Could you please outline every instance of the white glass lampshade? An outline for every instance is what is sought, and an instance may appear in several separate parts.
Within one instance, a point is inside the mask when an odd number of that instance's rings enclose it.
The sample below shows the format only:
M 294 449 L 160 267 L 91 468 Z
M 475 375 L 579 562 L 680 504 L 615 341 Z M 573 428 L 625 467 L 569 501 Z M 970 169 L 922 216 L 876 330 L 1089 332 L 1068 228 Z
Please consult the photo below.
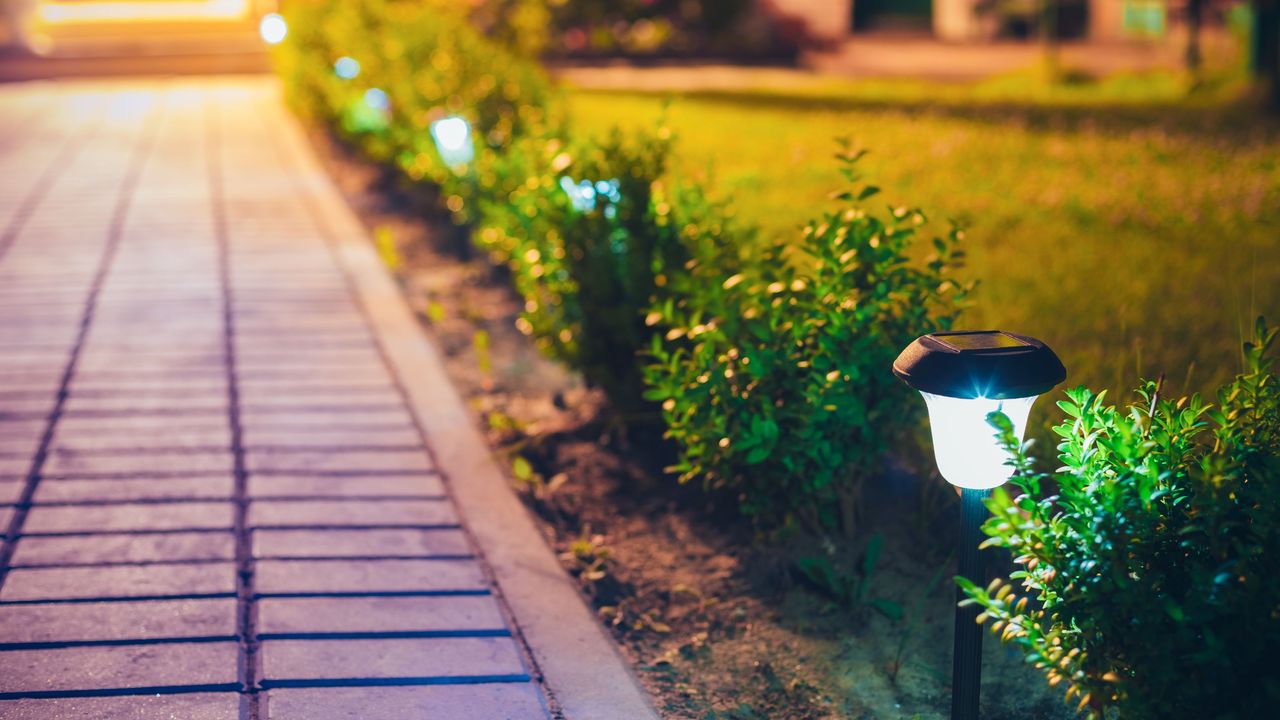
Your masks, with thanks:
M 461 117 L 454 115 L 437 120 L 431 123 L 430 132 L 441 156 L 449 166 L 454 167 L 467 164 L 474 159 L 474 150 L 471 139 L 471 129 L 469 123 Z
M 983 398 L 970 399 L 950 397 L 921 392 L 927 404 L 937 465 L 942 476 L 953 485 L 971 489 L 990 489 L 1007 482 L 1014 469 L 1006 464 L 1010 458 L 1009 454 L 996 438 L 996 430 L 985 419 L 990 412 L 1001 411 L 1012 421 L 1016 438 L 1022 441 L 1031 407 L 1038 396 L 999 400 Z

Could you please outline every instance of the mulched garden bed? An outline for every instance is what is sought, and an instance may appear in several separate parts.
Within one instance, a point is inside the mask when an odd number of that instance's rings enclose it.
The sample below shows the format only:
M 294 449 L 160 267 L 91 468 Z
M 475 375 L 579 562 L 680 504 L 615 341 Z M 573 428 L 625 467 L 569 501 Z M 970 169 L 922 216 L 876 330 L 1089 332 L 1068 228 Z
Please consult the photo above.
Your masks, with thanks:
M 315 133 L 314 145 L 399 279 L 412 306 L 445 355 L 450 376 L 469 403 L 500 461 L 505 459 L 514 486 L 538 518 L 547 537 L 629 659 L 663 717 L 707 719 L 945 718 L 949 715 L 955 521 L 956 501 L 942 482 L 891 467 L 867 490 L 864 539 L 850 551 L 836 552 L 832 565 L 859 602 L 841 601 L 795 568 L 799 559 L 824 557 L 824 549 L 803 538 L 760 538 L 750 526 L 692 486 L 681 486 L 661 471 L 673 456 L 656 431 L 625 431 L 611 417 L 600 395 L 558 364 L 543 358 L 513 324 L 521 305 L 499 270 L 469 253 L 463 238 L 421 188 L 406 190 L 378 168 L 357 159 L 327 137 Z M 1046 688 L 1042 677 L 988 638 L 984 663 L 984 719 L 993 720 L 1070 717 L 1058 694 Z M 872 609 L 871 600 L 886 599 L 901 608 L 900 618 Z

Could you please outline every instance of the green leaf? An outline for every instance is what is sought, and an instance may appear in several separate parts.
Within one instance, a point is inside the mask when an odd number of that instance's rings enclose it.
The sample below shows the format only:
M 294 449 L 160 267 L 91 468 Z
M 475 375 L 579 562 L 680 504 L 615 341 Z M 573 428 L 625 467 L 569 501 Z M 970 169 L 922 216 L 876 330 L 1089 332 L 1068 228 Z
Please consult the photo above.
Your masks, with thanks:
M 899 603 L 886 599 L 880 598 L 876 598 L 871 600 L 869 604 L 874 608 L 890 619 L 896 621 L 900 621 L 905 613 L 902 607 Z
M 513 461 L 512 466 L 513 475 L 519 480 L 523 481 L 527 481 L 533 476 L 533 469 L 530 463 L 524 458 L 520 456 L 516 456 Z
M 862 571 L 864 580 L 872 575 L 877 564 L 883 548 L 883 536 L 879 534 L 875 534 L 870 539 L 864 552 L 862 560 Z

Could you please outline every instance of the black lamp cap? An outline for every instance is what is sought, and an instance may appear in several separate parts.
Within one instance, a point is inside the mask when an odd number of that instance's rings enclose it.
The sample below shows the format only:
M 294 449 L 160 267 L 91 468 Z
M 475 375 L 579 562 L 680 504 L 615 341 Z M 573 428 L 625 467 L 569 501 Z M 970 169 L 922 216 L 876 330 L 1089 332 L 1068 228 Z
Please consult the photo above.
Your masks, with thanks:
M 1057 355 L 1042 342 L 1033 338 L 997 330 L 930 333 L 915 340 L 894 360 L 893 371 L 895 375 L 916 390 L 946 397 L 1006 399 L 1039 395 L 1051 389 L 1066 378 L 1066 370 Z

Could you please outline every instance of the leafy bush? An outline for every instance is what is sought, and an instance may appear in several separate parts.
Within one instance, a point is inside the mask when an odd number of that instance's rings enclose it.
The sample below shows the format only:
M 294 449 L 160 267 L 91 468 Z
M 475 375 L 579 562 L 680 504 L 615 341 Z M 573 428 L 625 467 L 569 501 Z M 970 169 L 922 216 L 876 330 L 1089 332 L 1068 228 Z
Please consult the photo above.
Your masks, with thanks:
M 797 521 L 821 536 L 840 529 L 849 537 L 855 532 L 862 482 L 877 470 L 894 441 L 918 426 L 918 407 L 909 390 L 886 371 L 902 348 L 921 334 L 950 328 L 968 288 L 952 279 L 963 255 L 954 248 L 962 233 L 954 227 L 946 239 L 934 239 L 935 253 L 922 264 L 909 259 L 925 215 L 917 209 L 898 207 L 879 217 L 862 206 L 879 190 L 859 183 L 854 167 L 861 155 L 845 148 L 840 156 L 852 190 L 837 196 L 845 205 L 806 227 L 801 241 L 777 239 L 759 245 L 742 271 L 690 286 L 687 298 L 660 303 L 655 313 L 672 329 L 652 347 L 654 362 L 646 368 L 650 399 L 661 402 L 669 433 L 681 450 L 676 470 L 682 481 L 697 479 L 735 496 L 743 512 L 767 524 Z
M 581 371 L 588 381 L 604 390 L 617 410 L 631 417 L 646 410 L 639 359 L 657 330 L 646 324 L 646 308 L 688 289 L 690 277 L 708 264 L 701 259 L 722 257 L 725 238 L 742 239 L 731 227 L 725 206 L 707 201 L 698 187 L 668 178 L 667 164 L 671 149 L 670 131 L 663 128 L 629 137 L 616 130 L 602 141 L 588 141 L 563 151 L 561 141 L 552 139 L 523 153 L 510 153 L 494 165 L 494 175 L 524 178 L 508 195 L 495 195 L 482 205 L 477 241 L 498 262 L 510 267 L 517 290 L 527 302 L 519 327 L 537 339 L 543 349 Z M 512 182 L 496 180 L 495 184 L 511 187 Z
M 1275 648 L 1280 645 L 1280 395 L 1271 352 L 1278 333 L 1259 319 L 1254 342 L 1244 345 L 1245 372 L 1219 390 L 1215 408 L 1195 396 L 1174 401 L 1161 397 L 1161 383 L 1145 383 L 1124 411 L 1104 403 L 1104 396 L 1078 387 L 1059 405 L 1070 418 L 1056 428 L 1063 467 L 1049 476 L 1035 472 L 1025 447 L 1019 449 L 1003 416 L 992 416 L 1015 460 L 1017 496 L 998 488 L 987 504 L 994 516 L 984 525 L 988 544 L 1010 549 L 1021 569 L 983 589 L 962 581 L 971 600 L 984 606 L 982 618 L 1046 674 L 1050 684 L 1066 682 L 1068 699 L 1077 698 L 1081 710 L 1137 720 L 1180 717 L 1245 719 L 1269 716 L 1280 703 L 1280 674 L 1276 673 Z

